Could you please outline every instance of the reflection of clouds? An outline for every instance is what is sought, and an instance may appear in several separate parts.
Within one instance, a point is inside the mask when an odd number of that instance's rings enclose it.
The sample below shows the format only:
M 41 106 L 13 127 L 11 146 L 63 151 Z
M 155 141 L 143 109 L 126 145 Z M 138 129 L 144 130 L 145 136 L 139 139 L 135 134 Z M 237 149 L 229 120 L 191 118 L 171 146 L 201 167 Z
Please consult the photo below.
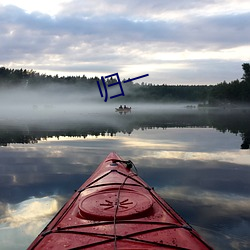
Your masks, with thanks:
M 55 197 L 45 197 L 41 198 L 33 198 L 14 205 L 10 204 L 6 205 L 5 216 L 0 219 L 0 223 L 8 226 L 12 228 L 19 227 L 25 225 L 25 230 L 27 234 L 33 234 L 33 227 L 37 226 L 36 222 L 41 222 L 42 219 L 50 217 L 58 211 L 58 202 Z
M 229 230 L 224 230 L 227 232 L 221 232 L 201 227 L 195 225 L 194 227 L 199 233 L 207 242 L 212 243 L 211 245 L 216 249 L 222 249 L 220 250 L 228 249 L 237 250 L 246 249 L 250 249 L 250 238 L 248 237 L 240 237 L 235 235 L 238 235 L 240 231 L 241 232 L 249 232 L 250 230 L 250 225 L 242 225 L 242 223 L 238 224 L 240 225 L 235 225 L 231 228 L 226 228 Z
M 248 197 L 232 194 L 228 194 L 216 192 L 203 191 L 199 189 L 196 191 L 188 187 L 164 187 L 162 188 L 157 188 L 157 193 L 167 200 L 172 199 L 178 200 L 189 203 L 198 204 L 202 206 L 216 206 L 221 208 L 217 212 L 216 216 L 220 214 L 220 215 L 225 214 L 225 215 L 232 214 L 236 215 L 245 214 L 249 214 L 250 208 L 250 198 Z
M 245 165 L 249 166 L 250 158 L 249 152 L 247 151 L 238 150 L 230 151 L 210 152 L 189 152 L 169 151 L 165 151 L 155 152 L 151 155 L 156 158 L 162 159 L 166 158 L 167 159 L 178 159 L 189 160 L 210 161 L 220 161 L 237 164 Z
M 152 129 L 151 128 L 150 133 L 144 130 L 140 129 L 138 130 L 133 132 L 133 136 L 131 137 L 120 135 L 119 136 L 120 141 L 123 146 L 128 147 L 138 148 L 139 147 L 143 150 L 151 150 L 155 151 L 160 150 L 186 150 L 188 145 L 184 142 L 180 143 L 176 140 L 172 140 L 171 138 L 167 138 L 169 137 L 169 133 L 165 130 L 157 129 Z
M 11 204 L 4 204 L 4 215 L 0 219 L 0 235 L 1 249 L 25 249 L 34 239 L 51 219 L 54 214 L 58 211 L 62 201 L 60 197 L 53 196 L 49 197 L 37 198 L 32 198 L 24 201 L 15 205 Z
M 1 222 L 1 218 L 4 216 L 6 209 L 7 204 L 3 202 L 0 202 L 0 220 Z
M 140 147 L 144 149 L 166 149 L 170 150 L 177 149 L 185 149 L 185 145 L 183 143 L 182 145 L 172 142 L 173 143 L 168 142 L 164 142 L 160 143 L 156 141 L 141 139 L 137 139 L 135 142 L 134 138 L 129 138 L 129 137 L 124 140 L 123 141 L 123 145 L 127 146 L 128 147 Z
M 249 212 L 250 210 L 250 198 L 247 196 L 243 196 L 239 195 L 205 191 L 198 189 L 193 189 L 189 187 L 164 187 L 162 188 L 157 188 L 157 193 L 173 206 L 174 206 L 177 212 L 180 212 L 183 217 L 196 228 L 199 233 L 216 249 L 250 249 L 250 222 L 249 224 L 250 216 Z
M 155 145 L 155 149 L 170 150 L 174 150 L 179 149 L 179 151 L 202 152 L 216 152 L 219 150 L 232 150 L 232 148 L 235 148 L 234 145 L 240 145 L 242 141 L 240 136 L 236 136 L 228 132 L 222 133 L 212 128 L 189 128 L 187 127 L 183 128 L 178 128 L 156 129 L 151 129 L 150 132 L 144 131 L 141 129 L 133 131 L 133 137 L 122 137 L 122 143 L 126 144 L 133 147 L 138 145 L 138 141 L 140 146 L 147 148 L 147 144 L 148 142 L 150 147 Z
M 99 136 L 87 136 L 86 138 L 66 137 L 60 136 L 59 140 L 55 137 L 46 139 L 48 141 L 42 141 L 35 145 L 26 145 L 25 149 L 22 145 L 11 145 L 9 148 L 19 154 L 26 153 L 28 158 L 39 158 L 41 162 L 52 163 L 51 170 L 62 173 L 68 169 L 66 164 L 71 164 L 82 166 L 83 172 L 85 163 L 93 164 L 93 157 L 97 159 L 96 164 L 100 163 L 109 152 L 115 150 L 124 157 L 128 156 L 131 160 L 149 156 L 159 159 L 176 159 L 209 161 L 213 160 L 222 161 L 247 165 L 250 161 L 248 151 L 232 150 L 233 145 L 242 139 L 229 133 L 224 134 L 209 128 L 169 128 L 165 130 L 161 129 L 151 129 L 150 132 L 141 130 L 134 130 L 131 136 L 125 135 L 121 133 L 117 133 L 115 137 Z M 225 139 L 227 142 L 225 145 Z

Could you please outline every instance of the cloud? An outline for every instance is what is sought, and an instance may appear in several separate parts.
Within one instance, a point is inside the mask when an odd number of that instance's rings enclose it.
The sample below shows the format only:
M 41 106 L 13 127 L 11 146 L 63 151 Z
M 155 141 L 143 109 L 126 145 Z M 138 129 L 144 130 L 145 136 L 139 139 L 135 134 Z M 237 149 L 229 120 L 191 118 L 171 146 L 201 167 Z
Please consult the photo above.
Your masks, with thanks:
M 151 19 L 156 20 L 164 18 L 169 20 L 176 19 L 182 19 L 189 16 L 192 17 L 195 15 L 200 16 L 203 14 L 216 11 L 214 10 L 216 9 L 227 13 L 231 11 L 235 12 L 239 12 L 246 7 L 245 5 L 249 6 L 247 0 L 243 0 L 241 3 L 241 7 L 235 5 L 233 0 L 229 1 L 224 0 L 216 1 L 212 1 L 206 0 L 202 1 L 194 0 L 187 1 L 183 0 L 175 1 L 167 1 L 157 0 L 153 1 L 147 0 L 138 0 L 140 1 L 127 0 L 125 4 L 125 2 L 119 2 L 112 0 L 101 1 L 99 0 L 85 1 L 83 2 L 79 0 L 74 0 L 66 3 L 60 13 L 64 15 L 73 15 L 93 17 L 101 16 L 126 17 L 135 19 L 140 20 L 146 20 Z
M 176 2 L 168 1 L 140 1 L 116 2 L 112 0 L 100 1 L 83 1 L 76 0 L 65 2 L 63 9 L 54 16 L 39 12 L 27 12 L 23 9 L 12 5 L 0 6 L 0 37 L 1 41 L 0 48 L 1 57 L 0 62 L 3 66 L 30 68 L 44 72 L 54 72 L 62 75 L 69 74 L 90 74 L 99 76 L 120 71 L 127 77 L 143 73 L 150 73 L 152 83 L 163 83 L 168 78 L 168 83 L 185 82 L 215 83 L 225 80 L 233 80 L 241 77 L 240 66 L 242 62 L 250 59 L 247 55 L 242 59 L 240 49 L 244 46 L 249 49 L 250 32 L 249 28 L 250 14 L 246 8 L 247 2 L 243 1 L 243 8 L 237 6 L 233 10 L 234 1 L 181 1 Z M 233 59 L 229 58 L 227 48 L 235 51 Z M 232 61 L 240 68 L 231 70 Z M 207 72 L 201 78 L 198 70 Z M 222 63 L 224 67 L 212 67 Z M 208 67 L 202 68 L 205 63 Z M 197 72 L 191 69 L 197 68 Z

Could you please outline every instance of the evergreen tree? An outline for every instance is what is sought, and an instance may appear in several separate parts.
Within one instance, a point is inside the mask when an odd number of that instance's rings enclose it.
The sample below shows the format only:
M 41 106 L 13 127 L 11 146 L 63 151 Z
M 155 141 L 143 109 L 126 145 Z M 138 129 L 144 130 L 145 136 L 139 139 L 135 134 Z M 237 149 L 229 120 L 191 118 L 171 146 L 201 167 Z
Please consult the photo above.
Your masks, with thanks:
M 243 77 L 242 76 L 243 81 L 248 82 L 250 82 L 250 64 L 249 63 L 245 63 L 241 65 L 243 66 L 242 67 L 244 72 Z

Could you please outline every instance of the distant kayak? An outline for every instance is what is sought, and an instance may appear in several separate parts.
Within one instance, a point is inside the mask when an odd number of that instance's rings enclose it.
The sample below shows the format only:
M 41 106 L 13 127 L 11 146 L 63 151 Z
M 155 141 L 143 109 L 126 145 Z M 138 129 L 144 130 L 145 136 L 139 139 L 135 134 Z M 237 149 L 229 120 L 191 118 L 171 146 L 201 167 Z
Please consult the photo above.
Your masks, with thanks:
M 134 164 L 130 161 L 125 161 L 115 153 L 110 153 L 99 166 L 86 182 L 76 191 L 72 197 L 63 207 L 33 242 L 28 249 L 100 249 L 104 250 L 109 249 L 189 249 L 195 250 L 202 249 L 212 249 L 190 225 L 174 211 L 172 207 L 168 204 L 146 183 L 137 175 Z

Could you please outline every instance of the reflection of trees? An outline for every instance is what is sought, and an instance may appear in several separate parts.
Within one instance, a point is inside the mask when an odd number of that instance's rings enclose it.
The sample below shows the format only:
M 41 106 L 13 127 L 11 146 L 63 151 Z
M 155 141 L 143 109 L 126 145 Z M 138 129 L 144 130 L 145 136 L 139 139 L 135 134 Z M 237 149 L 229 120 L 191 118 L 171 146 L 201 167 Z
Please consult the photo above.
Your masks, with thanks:
M 37 143 L 39 139 L 36 137 L 32 135 L 27 135 L 22 132 L 24 131 L 7 131 L 7 133 L 6 130 L 4 132 L 0 131 L 0 146 L 7 146 L 8 144 L 15 143 L 26 144 L 30 144 Z
M 250 132 L 249 132 L 247 133 L 246 133 L 242 135 L 243 143 L 241 145 L 241 149 L 249 149 L 250 143 Z
M 227 131 L 236 134 L 240 134 L 242 138 L 243 142 L 241 146 L 241 149 L 248 149 L 250 144 L 250 110 L 224 110 L 224 112 L 219 112 L 216 114 L 208 114 L 210 119 L 209 126 L 213 127 L 217 129 L 222 132 L 226 132 Z
M 160 128 L 183 127 L 209 127 L 214 128 L 224 133 L 224 132 L 228 131 L 235 134 L 240 134 L 243 141 L 241 147 L 243 149 L 248 149 L 250 144 L 250 110 L 243 111 L 239 110 L 218 110 L 214 111 L 204 110 L 191 110 L 193 111 L 173 112 L 169 111 L 157 112 L 132 113 L 128 116 L 121 116 L 117 114 L 103 115 L 103 117 L 98 117 L 98 121 L 88 123 L 79 121 L 65 124 L 57 122 L 51 122 L 47 124 L 33 125 L 26 125 L 24 130 L 23 126 L 9 129 L 8 125 L 0 126 L 0 146 L 6 146 L 12 143 L 36 143 L 40 140 L 55 137 L 65 136 L 74 137 L 82 137 L 86 138 L 88 135 L 101 136 L 107 135 L 112 136 L 118 133 L 132 134 L 133 130 L 142 129 Z

